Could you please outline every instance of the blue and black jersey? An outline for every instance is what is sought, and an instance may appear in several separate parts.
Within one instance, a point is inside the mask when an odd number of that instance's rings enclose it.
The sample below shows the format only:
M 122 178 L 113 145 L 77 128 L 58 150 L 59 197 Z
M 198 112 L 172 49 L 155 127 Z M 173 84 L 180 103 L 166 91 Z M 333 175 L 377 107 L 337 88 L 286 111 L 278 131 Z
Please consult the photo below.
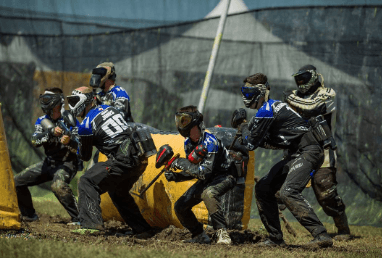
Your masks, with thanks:
M 191 142 L 190 138 L 186 138 L 184 145 L 186 157 L 195 149 L 197 145 L 203 144 L 207 149 L 208 153 L 204 159 L 198 164 L 194 164 L 188 161 L 184 168 L 184 172 L 188 174 L 196 175 L 197 178 L 203 180 L 207 180 L 211 178 L 218 173 L 222 173 L 226 172 L 229 165 L 228 156 L 228 152 L 218 139 L 212 133 L 204 132 L 200 140 L 197 144 Z
M 35 126 L 35 130 L 32 136 L 32 144 L 37 147 L 43 146 L 45 153 L 49 159 L 57 161 L 62 161 L 73 160 L 77 159 L 76 154 L 67 147 L 77 149 L 77 145 L 73 140 L 67 145 L 62 144 L 60 141 L 61 136 L 57 137 L 52 135 L 48 131 L 44 129 L 41 123 L 44 119 L 48 119 L 56 126 L 58 126 L 58 121 L 64 122 L 62 117 L 57 120 L 53 120 L 49 115 L 43 115 L 36 120 Z M 69 127 L 73 135 L 76 135 L 78 132 L 79 123 L 76 119 L 77 127 Z
M 130 128 L 120 112 L 116 108 L 105 105 L 99 105 L 90 110 L 80 125 L 77 133 L 80 135 L 83 142 L 81 155 L 85 161 L 90 159 L 93 145 L 102 153 L 106 155 L 112 154 L 117 152 L 119 145 L 123 142 L 125 138 L 130 136 L 131 132 L 131 128 Z
M 124 119 L 129 122 L 133 122 L 132 115 L 131 117 L 130 102 L 130 98 L 128 94 L 125 89 L 124 90 L 121 86 L 115 85 L 110 88 L 107 92 L 102 91 L 98 93 L 98 98 L 101 102 L 101 104 L 115 107 L 117 109 L 123 113 L 124 115 Z
M 253 150 L 259 147 L 274 149 L 289 149 L 292 145 L 297 144 L 305 133 L 309 131 L 309 127 L 305 120 L 295 111 L 285 103 L 280 101 L 270 99 L 266 102 L 263 105 L 256 114 L 250 121 L 248 125 L 249 133 L 248 135 L 243 135 L 244 139 L 244 143 L 249 150 Z

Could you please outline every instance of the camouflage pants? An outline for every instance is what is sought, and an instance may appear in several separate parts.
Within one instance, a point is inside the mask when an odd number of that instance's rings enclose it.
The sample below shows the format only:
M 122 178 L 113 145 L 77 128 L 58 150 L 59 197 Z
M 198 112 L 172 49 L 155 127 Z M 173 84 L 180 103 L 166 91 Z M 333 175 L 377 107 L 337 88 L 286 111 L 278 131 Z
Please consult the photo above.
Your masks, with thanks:
M 231 175 L 220 175 L 213 179 L 211 182 L 207 183 L 205 181 L 199 180 L 184 193 L 176 202 L 174 208 L 177 216 L 179 220 L 185 228 L 189 229 L 193 236 L 193 237 L 203 232 L 203 226 L 197 219 L 195 215 L 192 211 L 193 207 L 203 201 L 207 208 L 214 229 L 227 228 L 227 227 L 223 211 L 221 207 L 220 197 L 235 186 L 236 182 L 235 178 Z
M 136 233 L 141 233 L 152 229 L 141 214 L 139 208 L 132 197 L 129 192 L 133 185 L 139 178 L 142 174 L 147 166 L 147 161 L 144 165 L 132 166 L 127 162 L 122 162 L 112 158 L 104 162 L 97 163 L 88 170 L 80 179 L 79 186 L 79 196 L 80 218 L 81 226 L 84 228 L 103 229 L 103 225 L 102 212 L 100 206 L 100 195 L 106 192 L 108 192 L 111 199 L 124 220 Z
M 15 176 L 14 180 L 15 182 L 19 208 L 23 216 L 33 216 L 35 212 L 32 201 L 32 197 L 28 188 L 30 186 L 38 185 L 52 180 L 51 188 L 56 197 L 70 215 L 73 221 L 78 221 L 78 213 L 77 202 L 69 185 L 71 181 L 77 173 L 77 161 L 73 162 L 58 163 L 53 165 L 48 159 L 44 160 L 27 168 Z
M 282 201 L 295 217 L 314 237 L 321 233 L 326 232 L 325 228 L 316 215 L 308 202 L 301 193 L 310 179 L 312 171 L 321 166 L 323 159 L 323 153 L 321 147 L 314 148 L 307 146 L 304 152 L 291 158 L 282 160 L 274 165 L 268 174 L 261 178 L 255 187 L 256 202 L 259 210 L 260 217 L 264 225 L 268 232 L 271 239 L 280 240 L 283 238 L 279 216 L 277 200 L 275 196 L 276 192 L 280 190 L 280 197 Z
M 327 215 L 333 217 L 337 228 L 347 230 L 348 226 L 347 219 L 345 213 L 345 205 L 340 197 L 337 192 L 336 169 L 328 167 L 318 169 L 315 173 L 312 180 L 312 187 L 316 196 L 317 200 Z

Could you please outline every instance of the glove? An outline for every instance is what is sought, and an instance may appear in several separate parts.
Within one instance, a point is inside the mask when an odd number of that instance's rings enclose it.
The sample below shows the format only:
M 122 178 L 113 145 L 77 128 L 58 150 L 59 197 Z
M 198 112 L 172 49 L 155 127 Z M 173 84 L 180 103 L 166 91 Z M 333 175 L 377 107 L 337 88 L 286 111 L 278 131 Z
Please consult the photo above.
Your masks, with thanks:
M 237 109 L 233 112 L 231 120 L 231 126 L 234 128 L 238 128 L 240 124 L 247 120 L 247 114 L 245 109 L 241 108 L 239 109 Z
M 248 127 L 248 123 L 246 122 L 244 122 L 240 124 L 238 128 L 238 133 L 241 137 L 243 134 L 247 135 L 249 131 Z
M 168 170 L 165 172 L 165 176 L 168 182 L 174 181 L 175 182 L 179 181 L 177 179 L 177 174 L 174 172 Z
M 201 145 L 196 146 L 194 150 L 190 153 L 187 159 L 192 163 L 195 164 L 197 164 L 203 160 L 203 158 L 205 158 L 208 153 L 208 151 L 205 145 L 203 144 L 199 144 Z
M 170 168 L 181 170 L 184 170 L 186 164 L 190 162 L 185 158 L 179 158 L 177 159 L 171 164 Z
M 60 140 L 61 143 L 65 145 L 69 144 L 70 140 L 70 137 L 67 135 L 63 135 Z

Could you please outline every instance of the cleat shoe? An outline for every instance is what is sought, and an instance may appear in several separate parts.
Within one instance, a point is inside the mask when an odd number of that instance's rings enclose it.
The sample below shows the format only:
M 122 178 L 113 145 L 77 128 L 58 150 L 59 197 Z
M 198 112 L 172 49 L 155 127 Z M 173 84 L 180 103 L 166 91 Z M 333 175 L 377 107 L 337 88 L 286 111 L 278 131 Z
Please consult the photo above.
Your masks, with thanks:
M 352 239 L 352 236 L 350 234 L 350 228 L 349 230 L 341 231 L 339 229 L 338 233 L 333 239 L 337 241 L 347 241 Z
M 335 225 L 338 229 L 338 233 L 333 239 L 337 241 L 346 241 L 351 239 L 352 238 L 350 234 L 350 229 L 348 225 L 348 221 L 345 212 L 344 212 L 339 216 L 333 217 L 333 219 L 335 223 Z
M 71 230 L 72 233 L 82 235 L 88 235 L 95 234 L 100 232 L 100 230 L 96 229 L 80 228 L 81 229 Z
M 202 233 L 196 236 L 191 239 L 187 240 L 184 240 L 183 243 L 193 243 L 206 244 L 210 244 L 211 242 L 211 240 L 205 232 L 203 231 Z
M 257 247 L 285 247 L 286 245 L 286 244 L 283 239 L 279 240 L 272 240 L 269 238 L 268 238 L 263 241 L 256 244 Z
M 32 217 L 26 216 L 21 216 L 21 220 L 25 222 L 29 222 L 38 221 L 39 219 L 39 217 L 36 213 L 31 216 Z
M 230 245 L 231 243 L 232 242 L 230 237 L 226 229 L 224 228 L 219 229 L 216 233 L 217 239 L 217 244 L 223 244 Z
M 79 221 L 73 221 L 66 224 L 69 226 L 80 226 L 81 225 Z
M 333 244 L 332 238 L 325 232 L 322 233 L 316 236 L 313 240 L 306 244 L 308 246 L 312 246 L 312 247 L 316 246 L 323 247 L 331 247 Z

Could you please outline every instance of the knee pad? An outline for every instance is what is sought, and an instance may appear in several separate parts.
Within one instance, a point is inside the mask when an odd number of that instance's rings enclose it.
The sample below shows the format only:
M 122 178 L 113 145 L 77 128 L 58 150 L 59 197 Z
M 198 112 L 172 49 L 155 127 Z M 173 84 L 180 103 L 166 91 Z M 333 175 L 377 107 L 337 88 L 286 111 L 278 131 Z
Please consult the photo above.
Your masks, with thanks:
M 213 189 L 207 189 L 202 193 L 201 198 L 204 200 L 209 199 L 213 199 L 217 197 L 217 192 Z
M 280 193 L 279 196 L 280 200 L 285 204 L 287 203 L 289 198 L 290 198 L 292 194 L 293 196 L 293 193 L 291 189 L 286 189 L 288 188 L 281 187 L 280 191 L 278 192 Z
M 51 184 L 51 188 L 54 193 L 58 193 L 63 191 L 63 190 L 67 185 L 64 181 L 60 180 L 56 180 Z

